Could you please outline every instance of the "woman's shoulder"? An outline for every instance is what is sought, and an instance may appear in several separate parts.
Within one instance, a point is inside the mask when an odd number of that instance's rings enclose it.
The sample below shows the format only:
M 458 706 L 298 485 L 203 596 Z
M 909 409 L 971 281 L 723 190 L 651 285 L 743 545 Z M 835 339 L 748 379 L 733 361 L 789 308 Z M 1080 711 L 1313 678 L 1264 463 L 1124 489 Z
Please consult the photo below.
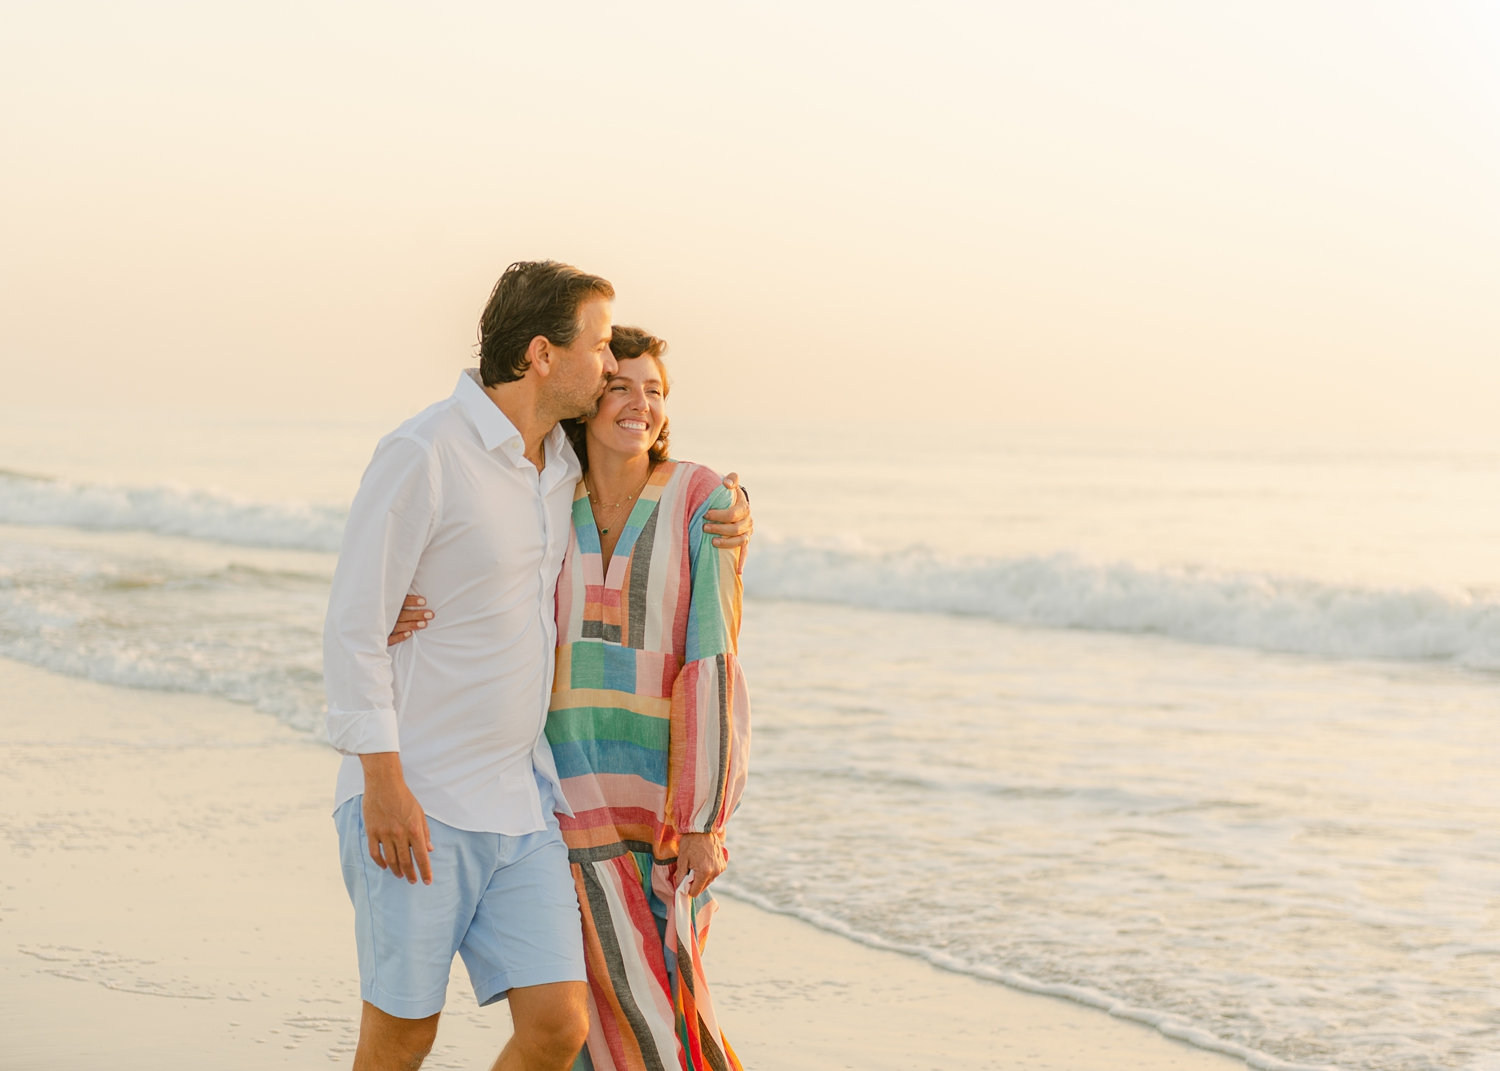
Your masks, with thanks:
M 710 509 L 722 508 L 730 504 L 733 497 L 730 491 L 723 487 L 722 478 L 717 472 L 705 465 L 673 458 L 669 462 L 675 467 L 669 478 L 669 486 L 674 487 L 682 497 L 685 511 L 693 514 L 706 505 Z

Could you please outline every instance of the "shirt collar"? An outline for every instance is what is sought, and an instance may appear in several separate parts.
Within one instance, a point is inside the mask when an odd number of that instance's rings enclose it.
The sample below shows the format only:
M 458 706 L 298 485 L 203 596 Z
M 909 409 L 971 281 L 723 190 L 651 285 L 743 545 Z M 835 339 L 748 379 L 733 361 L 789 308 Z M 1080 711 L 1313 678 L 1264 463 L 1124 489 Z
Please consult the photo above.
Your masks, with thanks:
M 517 457 L 524 456 L 524 441 L 515 426 L 484 390 L 477 369 L 471 368 L 463 371 L 460 375 L 453 395 L 479 434 L 486 450 L 492 451 L 505 447 L 507 453 Z
M 512 422 L 484 390 L 478 368 L 469 368 L 461 372 L 453 395 L 478 432 L 487 451 L 501 450 L 513 463 L 531 465 L 525 458 L 524 440 Z M 579 466 L 563 427 L 555 425 L 544 440 L 547 473 L 557 470 L 573 470 L 574 477 Z

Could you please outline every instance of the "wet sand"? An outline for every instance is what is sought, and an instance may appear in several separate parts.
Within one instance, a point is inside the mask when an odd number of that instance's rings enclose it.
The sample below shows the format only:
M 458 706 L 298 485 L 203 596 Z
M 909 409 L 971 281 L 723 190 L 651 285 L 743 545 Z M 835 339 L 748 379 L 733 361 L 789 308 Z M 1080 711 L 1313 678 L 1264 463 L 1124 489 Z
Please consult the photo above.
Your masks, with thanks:
M 13 1071 L 193 1068 L 335 1067 L 351 1061 L 360 1009 L 350 909 L 341 882 L 329 805 L 337 757 L 331 750 L 245 707 L 202 696 L 119 689 L 0 660 L 0 823 L 9 862 L 0 878 L 0 1032 L 8 1041 L 3 1065 Z M 899 954 L 873 949 L 724 896 L 706 956 L 721 1021 L 749 1071 L 976 1069 L 1233 1071 L 1241 1062 L 1198 1050 L 1097 1010 L 945 971 Z M 430 1068 L 487 1068 L 509 1033 L 504 1006 L 480 1010 L 457 963 Z

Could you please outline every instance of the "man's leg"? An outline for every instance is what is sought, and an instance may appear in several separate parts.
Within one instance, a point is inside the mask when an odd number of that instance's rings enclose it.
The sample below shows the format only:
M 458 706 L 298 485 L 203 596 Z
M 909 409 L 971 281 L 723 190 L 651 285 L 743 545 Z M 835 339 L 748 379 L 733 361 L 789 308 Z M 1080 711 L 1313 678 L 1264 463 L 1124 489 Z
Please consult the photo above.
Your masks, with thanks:
M 590 1018 L 578 896 L 568 854 L 555 817 L 551 816 L 551 791 L 537 776 L 548 819 L 547 829 L 519 836 L 502 836 L 502 860 L 492 873 L 460 949 L 481 1007 L 508 999 L 515 1033 L 492 1066 L 495 1071 L 569 1071 L 589 1033 Z
M 492 1067 L 492 1071 L 568 1071 L 587 1038 L 589 1023 L 587 1004 L 587 984 L 583 982 L 560 982 L 510 989 L 508 995 L 515 1032 Z
M 488 874 L 495 852 L 495 835 L 463 832 L 429 818 L 432 836 L 445 864 L 434 871 L 433 885 L 410 884 L 378 868 L 369 855 L 360 797 L 354 797 L 336 810 L 343 874 L 353 906 L 363 1008 L 354 1065 L 357 1071 L 404 1071 L 420 1067 L 433 1044 L 448 984 L 452 958 L 484 886 L 478 874 Z
M 416 1071 L 430 1051 L 436 1036 L 439 1014 L 420 1019 L 403 1019 L 387 1014 L 368 1002 L 364 1002 L 358 1043 L 354 1061 L 354 1071 Z

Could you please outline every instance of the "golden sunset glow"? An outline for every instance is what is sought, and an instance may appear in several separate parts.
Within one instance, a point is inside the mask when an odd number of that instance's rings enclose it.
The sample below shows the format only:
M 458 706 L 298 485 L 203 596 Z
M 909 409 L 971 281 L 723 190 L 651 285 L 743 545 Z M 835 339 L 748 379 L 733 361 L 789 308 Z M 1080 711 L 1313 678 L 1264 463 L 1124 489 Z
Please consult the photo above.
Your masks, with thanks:
M 477 310 L 499 270 L 513 258 L 555 256 L 609 276 L 619 287 L 618 320 L 643 323 L 672 340 L 685 414 L 710 405 L 752 417 L 773 405 L 781 416 L 852 415 L 899 400 L 900 416 L 1112 428 L 1205 428 L 1423 437 L 1485 434 L 1500 381 L 1500 321 L 1492 307 L 1500 214 L 1500 20 L 1489 5 L 1380 3 L 939 5 L 768 4 L 740 11 L 654 5 L 646 12 L 595 6 L 264 4 L 238 10 L 160 3 L 40 5 L 10 16 L 0 71 L 8 205 L 0 357 L 15 404 L 68 394 L 94 406 L 320 410 L 331 403 L 395 413 L 440 391 L 469 353 Z

